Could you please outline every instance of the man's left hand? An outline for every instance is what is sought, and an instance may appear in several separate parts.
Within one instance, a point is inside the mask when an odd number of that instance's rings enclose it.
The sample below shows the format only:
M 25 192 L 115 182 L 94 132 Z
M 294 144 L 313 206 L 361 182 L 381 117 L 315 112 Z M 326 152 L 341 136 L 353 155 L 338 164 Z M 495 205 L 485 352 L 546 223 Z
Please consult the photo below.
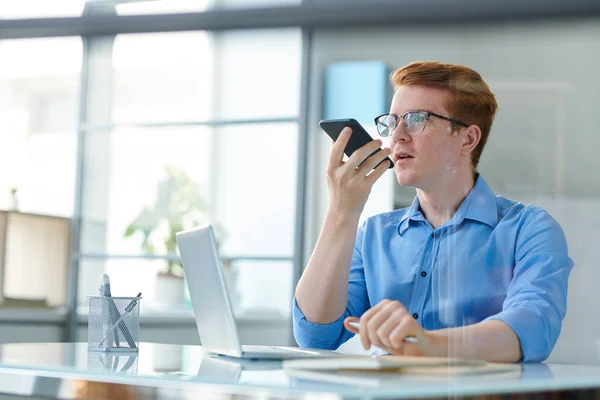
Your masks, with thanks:
M 423 329 L 419 323 L 412 317 L 400 302 L 385 299 L 364 313 L 361 318 L 349 317 L 344 320 L 344 327 L 354 333 L 359 333 L 362 344 L 365 349 L 369 349 L 372 344 L 396 355 L 425 356 L 438 356 L 442 355 L 434 336 Z M 358 330 L 347 323 L 351 321 L 359 322 L 361 326 Z M 405 341 L 406 337 L 415 337 L 418 343 Z

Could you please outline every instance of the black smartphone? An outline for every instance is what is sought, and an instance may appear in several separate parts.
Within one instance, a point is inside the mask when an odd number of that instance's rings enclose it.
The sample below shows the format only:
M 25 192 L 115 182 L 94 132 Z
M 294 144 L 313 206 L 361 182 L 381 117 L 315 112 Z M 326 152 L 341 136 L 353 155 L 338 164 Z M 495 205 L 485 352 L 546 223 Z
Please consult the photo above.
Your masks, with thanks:
M 335 141 L 345 126 L 352 128 L 352 133 L 344 151 L 344 152 L 349 158 L 353 152 L 373 140 L 373 139 L 369 134 L 360 124 L 357 120 L 350 118 L 346 119 L 341 119 L 323 120 L 319 122 L 320 127 Z M 389 168 L 393 168 L 393 161 L 388 157 L 381 161 L 389 160 Z M 378 152 L 377 150 L 367 157 L 367 158 Z M 377 166 L 382 163 L 380 162 Z

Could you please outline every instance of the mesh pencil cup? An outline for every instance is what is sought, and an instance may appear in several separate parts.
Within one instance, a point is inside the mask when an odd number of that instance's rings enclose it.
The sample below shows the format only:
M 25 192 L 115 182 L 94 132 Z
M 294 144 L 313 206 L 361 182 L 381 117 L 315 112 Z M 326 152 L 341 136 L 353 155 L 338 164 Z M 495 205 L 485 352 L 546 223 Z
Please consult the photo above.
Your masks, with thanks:
M 110 352 L 88 351 L 87 368 L 89 370 L 110 371 L 121 375 L 136 376 L 138 372 L 138 352 L 131 352 L 127 354 L 118 352 Z
M 141 297 L 121 297 L 89 296 L 88 335 L 88 350 L 94 351 L 111 352 L 127 352 L 138 351 L 139 339 L 139 310 Z

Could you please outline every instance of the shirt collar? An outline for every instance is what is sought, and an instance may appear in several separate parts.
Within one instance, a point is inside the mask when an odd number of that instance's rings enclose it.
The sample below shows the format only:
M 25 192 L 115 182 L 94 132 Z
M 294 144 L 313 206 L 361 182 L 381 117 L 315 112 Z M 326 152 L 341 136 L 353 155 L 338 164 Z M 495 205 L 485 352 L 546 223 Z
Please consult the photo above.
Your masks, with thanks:
M 444 226 L 460 225 L 464 219 L 468 219 L 478 221 L 487 224 L 493 228 L 497 225 L 498 219 L 497 212 L 496 197 L 483 178 L 478 173 L 475 184 L 455 214 Z M 412 204 L 400 220 L 398 227 L 398 233 L 402 236 L 409 226 L 410 220 L 419 221 L 426 220 L 420 210 L 420 206 L 418 196 L 415 196 Z
M 408 229 L 410 220 L 424 220 L 424 216 L 420 211 L 420 205 L 419 201 L 418 196 L 415 196 L 413 200 L 412 204 L 402 217 L 398 226 L 398 231 L 400 235 L 403 235 L 406 230 Z
M 462 219 L 468 219 L 478 221 L 487 224 L 494 229 L 498 222 L 498 210 L 496 200 L 496 196 L 482 177 L 478 174 L 476 178 L 476 183 L 455 215 L 459 214 L 464 205 L 465 207 L 463 217 L 458 223 L 462 222 Z

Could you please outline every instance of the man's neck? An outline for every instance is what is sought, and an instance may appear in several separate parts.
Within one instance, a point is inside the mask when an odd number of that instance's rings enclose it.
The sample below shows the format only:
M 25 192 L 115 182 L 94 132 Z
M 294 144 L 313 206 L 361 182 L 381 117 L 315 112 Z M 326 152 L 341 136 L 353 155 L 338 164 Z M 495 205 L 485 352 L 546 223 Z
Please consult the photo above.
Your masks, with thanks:
M 473 187 L 475 180 L 473 170 L 456 171 L 449 171 L 442 181 L 444 183 L 437 185 L 436 190 L 417 189 L 421 211 L 424 216 L 435 230 L 451 219 Z

